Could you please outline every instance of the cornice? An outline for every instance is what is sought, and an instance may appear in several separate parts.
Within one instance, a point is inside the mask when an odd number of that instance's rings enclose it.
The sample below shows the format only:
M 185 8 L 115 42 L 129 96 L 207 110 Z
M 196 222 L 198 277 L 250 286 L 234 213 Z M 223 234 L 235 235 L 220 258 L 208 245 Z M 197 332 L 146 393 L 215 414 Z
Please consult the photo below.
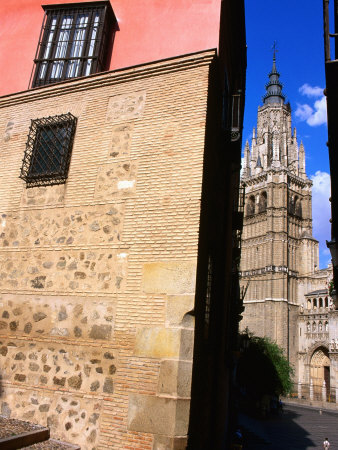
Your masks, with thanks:
M 43 99 L 101 87 L 109 85 L 113 85 L 173 72 L 180 71 L 211 64 L 217 54 L 216 49 L 210 49 L 204 51 L 177 57 L 171 58 L 149 63 L 97 74 L 82 77 L 31 89 L 7 95 L 0 98 L 0 108 L 2 108 Z
M 252 270 L 242 271 L 239 272 L 239 274 L 240 278 L 247 277 L 255 276 L 259 275 L 263 275 L 267 273 L 280 273 L 289 274 L 290 276 L 297 277 L 299 272 L 293 271 L 286 266 L 280 266 L 270 265 L 264 267 Z
M 292 181 L 293 182 L 303 188 L 307 186 L 312 186 L 313 182 L 308 179 L 304 179 L 295 174 L 292 173 L 289 169 L 284 167 L 276 168 L 272 168 L 272 167 L 257 175 L 246 176 L 241 179 L 242 184 L 248 185 L 252 185 L 257 184 L 263 181 L 267 181 L 268 174 L 286 174 L 288 177 L 288 182 Z M 271 181 L 271 183 L 276 183 L 275 181 Z M 281 182 L 284 183 L 286 182 Z
M 265 104 L 261 106 L 258 106 L 258 112 L 264 111 L 268 109 L 273 110 L 280 110 L 282 109 L 286 111 L 286 112 L 290 112 L 290 109 L 288 105 L 286 104 Z
M 256 184 L 260 182 L 263 182 L 267 180 L 267 172 L 265 172 L 261 174 L 248 177 L 242 177 L 242 181 L 241 179 L 242 184 L 247 185 L 252 185 Z
M 312 186 L 313 184 L 313 182 L 309 179 L 304 179 L 296 175 L 289 171 L 288 172 L 288 181 L 291 180 L 296 184 L 297 184 L 301 187 Z M 287 171 L 287 169 L 283 169 L 286 171 Z

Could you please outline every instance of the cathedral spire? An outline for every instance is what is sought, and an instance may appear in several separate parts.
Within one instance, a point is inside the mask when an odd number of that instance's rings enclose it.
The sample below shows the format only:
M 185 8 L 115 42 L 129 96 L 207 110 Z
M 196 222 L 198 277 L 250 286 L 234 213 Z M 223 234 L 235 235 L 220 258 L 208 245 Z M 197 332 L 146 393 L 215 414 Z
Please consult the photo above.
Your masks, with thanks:
M 302 140 L 300 145 L 299 152 L 299 168 L 300 176 L 306 177 L 305 170 L 305 152 L 303 143 Z
M 250 149 L 248 140 L 247 140 L 245 145 L 244 156 L 243 172 L 243 176 L 250 176 Z
M 279 80 L 280 75 L 276 67 L 276 46 L 274 42 L 273 62 L 272 69 L 269 74 L 269 81 L 266 85 L 266 93 L 263 98 L 263 104 L 284 104 L 285 98 L 284 93 L 283 95 L 282 89 L 283 85 Z

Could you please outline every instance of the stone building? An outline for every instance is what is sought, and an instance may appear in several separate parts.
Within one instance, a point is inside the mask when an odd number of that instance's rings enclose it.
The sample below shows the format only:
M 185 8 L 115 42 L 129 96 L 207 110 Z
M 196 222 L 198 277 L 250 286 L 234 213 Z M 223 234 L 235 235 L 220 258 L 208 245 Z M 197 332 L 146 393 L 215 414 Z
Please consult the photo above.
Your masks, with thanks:
M 331 298 L 328 294 L 328 283 L 332 274 L 332 269 L 319 270 L 318 241 L 312 236 L 312 181 L 307 178 L 305 167 L 305 150 L 302 142 L 298 143 L 296 129 L 292 129 L 290 104 L 285 101 L 274 55 L 272 68 L 263 101 L 263 105 L 258 108 L 257 127 L 253 132 L 251 149 L 248 142 L 245 144 L 242 184 L 245 188 L 245 211 L 242 240 L 241 267 L 241 284 L 246 293 L 244 300 L 245 311 L 240 326 L 242 330 L 247 328 L 256 335 L 269 337 L 280 345 L 296 370 L 296 381 L 309 385 L 312 379 L 313 383 L 322 385 L 324 380 L 332 386 L 336 385 L 336 369 L 332 370 L 330 383 L 330 361 L 335 357 L 329 343 L 337 337 L 328 336 L 335 333 L 336 328 Z
M 44 18 L 38 1 L 14 6 L 5 17 L 16 18 L 16 27 L 6 24 L 12 47 L 34 40 L 39 31 L 26 25 L 43 21 L 30 88 L 23 91 L 21 78 L 30 76 L 24 58 L 21 72 L 0 98 L 1 153 L 0 158 L 0 304 L 0 364 L 2 393 L 0 398 L 1 414 L 50 426 L 52 436 L 81 445 L 81 449 L 104 448 L 184 449 L 187 444 L 191 449 L 221 448 L 229 415 L 230 354 L 234 343 L 230 338 L 236 328 L 232 319 L 236 266 L 233 236 L 237 233 L 233 218 L 239 185 L 241 134 L 244 101 L 246 57 L 243 2 L 236 0 L 191 1 L 188 9 L 175 4 L 171 10 L 157 1 L 128 2 L 117 0 L 113 9 L 109 1 L 56 4 L 46 1 Z M 142 42 L 145 56 L 136 51 L 132 66 L 115 66 L 125 42 L 135 50 Z M 172 39 L 178 23 L 166 19 L 174 10 L 178 21 L 202 20 L 206 27 L 193 26 L 178 39 Z M 127 18 L 138 4 L 144 30 L 136 40 Z M 18 71 L 15 53 L 2 66 L 1 77 Z M 159 45 L 160 24 L 166 20 L 166 40 Z

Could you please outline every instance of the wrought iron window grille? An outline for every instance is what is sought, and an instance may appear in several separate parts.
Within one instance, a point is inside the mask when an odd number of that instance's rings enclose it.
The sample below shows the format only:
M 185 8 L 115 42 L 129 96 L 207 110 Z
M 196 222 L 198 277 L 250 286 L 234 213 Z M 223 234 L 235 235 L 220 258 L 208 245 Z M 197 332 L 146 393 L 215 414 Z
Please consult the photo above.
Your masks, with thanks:
M 117 28 L 117 21 L 109 1 L 103 1 L 77 3 L 58 5 L 44 5 L 45 14 L 41 30 L 29 87 L 36 87 L 66 80 L 77 77 L 85 76 L 107 70 L 109 65 L 109 55 L 113 40 L 113 36 Z
M 71 155 L 77 120 L 71 113 L 50 117 L 32 120 L 26 146 L 20 177 L 25 181 L 27 187 L 45 186 L 65 183 L 68 176 Z

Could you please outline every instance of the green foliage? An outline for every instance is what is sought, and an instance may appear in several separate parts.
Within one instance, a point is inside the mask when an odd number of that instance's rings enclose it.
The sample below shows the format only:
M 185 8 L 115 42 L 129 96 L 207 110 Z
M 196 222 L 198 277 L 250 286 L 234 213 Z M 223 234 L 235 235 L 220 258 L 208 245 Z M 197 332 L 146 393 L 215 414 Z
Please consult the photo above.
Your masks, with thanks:
M 333 297 L 332 296 L 332 294 L 335 289 L 334 282 L 333 278 L 329 283 L 329 290 L 328 288 L 329 296 Z
M 286 394 L 290 392 L 292 385 L 292 378 L 294 371 L 284 354 L 282 349 L 274 342 L 268 338 L 264 337 L 263 338 L 250 335 L 247 331 L 241 335 L 241 339 L 246 339 L 248 345 L 242 354 L 238 364 L 238 383 L 250 393 L 260 396 L 266 394 L 274 395 Z

